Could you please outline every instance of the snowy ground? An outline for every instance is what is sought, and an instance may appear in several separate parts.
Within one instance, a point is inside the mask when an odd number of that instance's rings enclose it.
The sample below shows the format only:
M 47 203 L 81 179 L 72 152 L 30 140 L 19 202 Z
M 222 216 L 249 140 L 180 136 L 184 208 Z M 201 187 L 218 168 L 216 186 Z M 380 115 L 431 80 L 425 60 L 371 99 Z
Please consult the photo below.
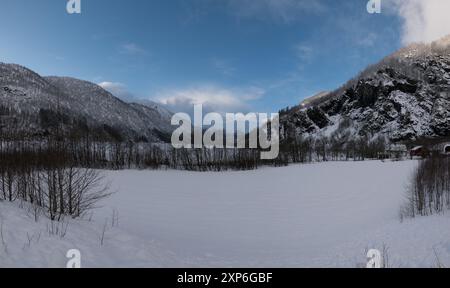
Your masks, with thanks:
M 72 249 L 78 249 L 81 253 L 82 267 L 159 267 L 176 266 L 180 263 L 173 254 L 152 241 L 135 237 L 117 228 L 107 227 L 103 245 L 101 241 L 105 222 L 101 223 L 92 222 L 85 220 L 66 220 L 62 223 L 53 223 L 42 216 L 36 223 L 32 214 L 14 204 L 0 202 L 0 267 L 33 268 L 49 267 L 54 268 L 64 268 L 69 260 L 65 254 Z
M 104 207 L 94 212 L 93 221 L 70 221 L 67 235 L 62 239 L 48 233 L 47 220 L 41 219 L 37 225 L 23 211 L 10 204 L 0 203 L 0 210 L 8 253 L 4 253 L 0 240 L 0 266 L 39 266 L 64 267 L 66 250 L 75 248 L 81 250 L 84 266 L 93 267 L 276 267 L 354 267 L 365 266 L 365 249 L 389 247 L 389 264 L 394 267 L 435 267 L 438 261 L 435 253 L 443 265 L 450 264 L 450 217 L 446 215 L 414 219 L 399 223 L 399 207 L 403 203 L 406 182 L 416 162 L 412 161 L 383 163 L 378 161 L 366 162 L 342 162 L 272 168 L 246 172 L 202 173 L 175 171 L 127 171 L 105 172 L 117 193 L 102 203 Z M 99 244 L 105 221 L 111 222 L 113 209 L 119 210 L 119 227 L 108 227 L 104 245 Z M 24 246 L 28 242 L 27 233 L 35 235 L 41 230 L 40 240 Z

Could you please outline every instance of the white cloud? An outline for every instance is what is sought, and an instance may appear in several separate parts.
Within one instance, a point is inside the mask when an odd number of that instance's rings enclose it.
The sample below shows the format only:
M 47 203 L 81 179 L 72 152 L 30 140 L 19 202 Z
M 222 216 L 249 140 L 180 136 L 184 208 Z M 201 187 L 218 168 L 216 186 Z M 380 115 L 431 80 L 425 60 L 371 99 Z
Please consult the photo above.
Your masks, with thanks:
M 134 99 L 135 98 L 132 93 L 128 91 L 126 85 L 118 82 L 110 82 L 107 81 L 97 84 L 101 87 L 115 96 L 125 101 L 130 101 Z
M 147 54 L 147 51 L 136 43 L 125 43 L 119 47 L 119 51 L 121 54 L 134 55 L 142 55 Z
M 219 87 L 212 85 L 205 85 L 184 89 L 176 89 L 163 91 L 158 93 L 152 97 L 145 98 L 155 102 L 174 112 L 184 112 L 189 114 L 193 112 L 193 105 L 202 104 L 205 113 L 211 112 L 226 113 L 240 112 L 244 113 L 250 110 L 251 102 L 259 99 L 266 93 L 263 89 L 256 87 L 229 89 Z M 115 96 L 127 102 L 134 102 L 144 100 L 130 92 L 125 84 L 118 82 L 111 82 L 105 81 L 97 84 L 101 87 Z
M 210 85 L 202 86 L 185 89 L 166 91 L 159 94 L 155 99 L 155 100 L 168 107 L 171 111 L 191 113 L 193 112 L 193 105 L 202 104 L 205 113 L 212 112 L 224 113 L 243 112 L 248 112 L 249 108 L 249 101 L 257 100 L 265 94 L 264 90 L 254 87 L 243 89 L 230 89 L 222 88 Z
M 413 42 L 430 42 L 438 39 L 450 33 L 450 19 L 449 15 L 450 7 L 450 1 L 446 0 L 386 0 L 386 6 L 388 10 L 392 9 L 403 19 L 402 36 L 402 40 L 405 45 Z

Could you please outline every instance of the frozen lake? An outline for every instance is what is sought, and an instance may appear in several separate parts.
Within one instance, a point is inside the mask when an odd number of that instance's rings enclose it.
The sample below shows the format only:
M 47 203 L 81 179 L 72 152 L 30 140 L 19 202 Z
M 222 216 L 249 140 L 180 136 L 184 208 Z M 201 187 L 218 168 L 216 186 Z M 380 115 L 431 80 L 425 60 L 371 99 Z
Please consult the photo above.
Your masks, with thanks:
M 66 254 L 69 249 L 78 249 L 82 256 L 82 267 L 360 267 L 366 265 L 366 250 L 388 247 L 389 267 L 437 267 L 437 263 L 450 267 L 450 215 L 445 215 L 408 219 L 401 223 L 399 217 L 399 209 L 405 198 L 405 189 L 409 175 L 417 163 L 413 161 L 383 163 L 378 161 L 364 162 L 335 162 L 307 165 L 294 165 L 282 168 L 264 168 L 256 171 L 213 173 L 195 173 L 179 171 L 109 171 L 105 173 L 116 193 L 102 203 L 103 207 L 95 211 L 93 219 L 65 219 L 63 223 L 52 223 L 44 216 L 36 222 L 32 214 L 18 203 L 0 202 L 0 217 L 3 239 L 0 243 L 0 267 L 65 267 L 67 261 Z M 67 228 L 67 234 L 61 236 L 49 233 L 49 228 L 54 226 Z M 119 226 L 111 225 L 113 209 L 119 210 Z
M 182 266 L 340 266 L 344 265 L 355 266 L 365 260 L 364 249 L 369 248 L 380 248 L 384 244 L 383 235 L 354 247 L 341 248 L 366 238 L 379 229 L 385 229 L 387 225 L 399 225 L 399 208 L 404 200 L 406 182 L 416 162 L 391 162 L 370 161 L 366 162 L 335 162 L 307 165 L 296 165 L 280 168 L 264 168 L 260 170 L 243 172 L 203 173 L 176 171 L 128 171 L 108 172 L 107 176 L 117 193 L 105 202 L 105 206 L 95 217 L 110 217 L 113 207 L 119 210 L 121 228 L 142 238 L 154 240 L 176 254 Z

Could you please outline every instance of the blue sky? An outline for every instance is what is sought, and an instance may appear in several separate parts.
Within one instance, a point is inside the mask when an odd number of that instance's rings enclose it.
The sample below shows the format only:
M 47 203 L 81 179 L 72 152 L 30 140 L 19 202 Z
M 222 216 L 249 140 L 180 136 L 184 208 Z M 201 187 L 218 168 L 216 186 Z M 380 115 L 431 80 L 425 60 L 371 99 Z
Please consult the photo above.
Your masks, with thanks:
M 302 99 L 323 90 L 335 89 L 369 64 L 376 62 L 402 46 L 405 34 L 405 16 L 385 9 L 382 14 L 369 14 L 366 10 L 367 0 L 155 0 L 82 0 L 82 15 L 70 15 L 66 13 L 66 0 L 0 0 L 0 61 L 24 65 L 43 75 L 71 76 L 98 83 L 118 94 L 151 99 L 165 103 L 175 110 L 186 110 L 194 102 L 204 103 L 211 110 L 230 112 L 275 112 L 284 107 L 298 104 Z

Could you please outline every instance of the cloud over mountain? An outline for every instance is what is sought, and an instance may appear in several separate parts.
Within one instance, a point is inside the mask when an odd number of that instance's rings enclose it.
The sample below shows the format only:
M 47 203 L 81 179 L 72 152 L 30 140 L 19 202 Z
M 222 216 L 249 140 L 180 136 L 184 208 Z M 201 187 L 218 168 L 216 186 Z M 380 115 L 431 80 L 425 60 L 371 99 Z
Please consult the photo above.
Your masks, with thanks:
M 106 81 L 98 84 L 101 87 L 115 96 L 119 98 L 124 101 L 131 101 L 135 99 L 134 95 L 129 91 L 128 90 L 126 85 L 118 82 L 110 82 Z
M 193 105 L 202 104 L 205 112 L 216 112 L 220 113 L 245 112 L 249 110 L 248 102 L 258 99 L 264 95 L 264 90 L 254 87 L 242 89 L 228 89 L 211 85 L 206 85 L 183 89 L 173 90 L 162 92 L 156 97 L 155 100 L 165 105 L 175 112 L 182 112 L 193 113 Z
M 386 7 L 388 11 L 393 11 L 401 17 L 403 22 L 402 31 L 402 40 L 403 44 L 408 44 L 414 42 L 430 42 L 438 39 L 450 33 L 450 17 L 448 17 L 448 11 L 450 11 L 450 1 L 440 0 L 387 0 Z

